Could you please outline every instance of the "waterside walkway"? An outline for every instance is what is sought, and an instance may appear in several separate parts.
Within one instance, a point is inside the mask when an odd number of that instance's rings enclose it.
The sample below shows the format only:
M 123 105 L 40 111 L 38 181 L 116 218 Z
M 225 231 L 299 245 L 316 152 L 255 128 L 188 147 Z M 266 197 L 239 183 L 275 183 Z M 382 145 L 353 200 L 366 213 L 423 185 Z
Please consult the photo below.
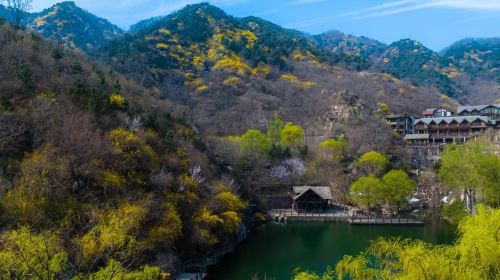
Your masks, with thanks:
M 267 212 L 267 218 L 280 222 L 293 221 L 305 221 L 328 222 L 345 222 L 354 225 L 424 225 L 424 222 L 412 218 L 400 217 L 372 217 L 361 215 L 352 215 L 349 211 L 335 210 L 324 212 L 298 212 L 292 209 L 273 209 Z

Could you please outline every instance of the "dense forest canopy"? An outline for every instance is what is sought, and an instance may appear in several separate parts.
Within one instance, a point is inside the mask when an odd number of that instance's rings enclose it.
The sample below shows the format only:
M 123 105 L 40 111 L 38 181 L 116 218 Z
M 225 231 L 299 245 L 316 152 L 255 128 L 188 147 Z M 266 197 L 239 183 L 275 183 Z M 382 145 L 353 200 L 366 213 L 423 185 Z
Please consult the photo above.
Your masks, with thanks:
M 334 204 L 368 213 L 410 211 L 409 198 L 418 193 L 430 192 L 425 208 L 443 210 L 443 217 L 459 225 L 460 238 L 453 246 L 433 246 L 419 242 L 379 239 L 362 256 L 346 257 L 334 270 L 328 270 L 322 279 L 341 278 L 415 279 L 421 276 L 407 260 L 416 255 L 432 277 L 472 279 L 476 272 L 485 280 L 498 276 L 497 248 L 481 242 L 494 242 L 498 221 L 500 162 L 497 146 L 487 139 L 446 147 L 440 161 L 421 170 L 418 164 L 421 156 L 405 148 L 400 135 L 389 127 L 383 116 L 405 112 L 418 115 L 426 108 L 442 107 L 452 110 L 462 101 L 494 102 L 500 95 L 498 84 L 499 44 L 498 39 L 466 39 L 437 54 L 414 40 L 406 39 L 387 45 L 365 37 L 357 37 L 333 31 L 313 36 L 288 29 L 256 17 L 236 18 L 207 3 L 190 5 L 168 16 L 141 21 L 127 32 L 69 2 L 62 2 L 37 14 L 9 6 L 0 6 L 0 278 L 11 279 L 167 279 L 180 265 L 211 256 L 232 246 L 253 222 L 264 219 L 256 210 L 268 209 L 267 191 L 295 185 L 330 186 Z M 321 279 L 313 273 L 297 271 L 295 279 Z M 474 239 L 481 239 L 478 257 L 472 255 Z
M 138 268 L 153 261 L 156 254 L 166 254 L 170 259 L 162 264 L 162 270 L 170 272 L 177 261 L 174 257 L 200 256 L 230 239 L 239 231 L 245 204 L 235 193 L 234 181 L 218 172 L 197 133 L 176 113 L 172 104 L 155 97 L 156 91 L 148 90 L 105 67 L 90 61 L 81 53 L 68 50 L 59 45 L 46 41 L 35 34 L 17 30 L 4 23 L 0 27 L 0 58 L 2 103 L 0 113 L 1 168 L 0 221 L 3 230 L 0 257 L 0 274 L 2 278 L 17 279 L 36 274 L 41 279 L 64 278 L 79 275 L 105 275 L 117 272 L 134 279 L 136 274 L 153 275 L 160 273 L 160 269 L 147 266 L 136 272 L 128 272 L 126 268 Z

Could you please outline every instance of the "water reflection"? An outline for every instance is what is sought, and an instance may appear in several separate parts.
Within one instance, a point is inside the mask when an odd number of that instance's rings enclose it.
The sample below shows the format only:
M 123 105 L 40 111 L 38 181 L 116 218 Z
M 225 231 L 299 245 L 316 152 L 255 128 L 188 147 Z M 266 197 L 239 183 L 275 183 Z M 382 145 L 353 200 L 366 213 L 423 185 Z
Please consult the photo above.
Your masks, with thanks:
M 370 241 L 382 237 L 397 237 L 419 239 L 436 244 L 451 243 L 455 237 L 455 227 L 441 221 L 430 221 L 425 227 L 411 226 L 396 226 L 392 225 L 378 226 L 353 226 L 342 223 L 312 223 L 290 222 L 285 225 L 270 223 L 259 226 L 250 238 L 239 246 L 235 252 L 223 257 L 218 265 L 209 269 L 209 280 L 248 280 L 255 275 L 260 275 L 262 280 L 264 275 L 277 280 L 290 279 L 292 271 L 297 267 L 321 273 L 328 266 L 332 266 L 346 254 L 356 255 L 368 246 Z

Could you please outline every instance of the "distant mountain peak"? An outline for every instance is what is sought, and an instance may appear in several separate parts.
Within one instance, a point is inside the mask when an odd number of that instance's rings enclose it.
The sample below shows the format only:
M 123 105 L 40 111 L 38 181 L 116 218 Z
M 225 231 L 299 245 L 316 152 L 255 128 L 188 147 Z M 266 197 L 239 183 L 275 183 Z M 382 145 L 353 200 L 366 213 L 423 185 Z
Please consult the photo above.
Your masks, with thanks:
M 62 2 L 57 3 L 52 7 L 66 7 L 75 8 L 79 8 L 74 1 L 64 1 Z
M 123 34 L 122 30 L 105 19 L 100 18 L 81 8 L 72 1 L 66 1 L 55 4 L 51 7 L 40 12 L 36 16 L 32 21 L 28 23 L 28 27 L 39 32 L 46 37 L 59 42 L 86 50 L 94 49 L 108 41 L 114 39 Z

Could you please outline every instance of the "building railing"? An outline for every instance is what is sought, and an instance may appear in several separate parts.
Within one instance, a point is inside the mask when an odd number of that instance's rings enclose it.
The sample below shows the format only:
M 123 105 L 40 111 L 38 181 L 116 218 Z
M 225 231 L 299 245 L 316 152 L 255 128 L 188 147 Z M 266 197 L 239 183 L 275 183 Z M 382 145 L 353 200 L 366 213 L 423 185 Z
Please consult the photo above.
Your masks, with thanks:
M 486 128 L 489 126 L 485 124 L 477 124 L 457 125 L 453 125 L 441 124 L 439 125 L 415 125 L 414 128 L 416 130 L 436 129 L 451 128 L 460 128 L 464 129 L 479 128 Z
M 289 218 L 295 218 L 318 220 L 314 218 L 319 218 L 323 221 L 326 217 L 328 221 L 342 221 L 354 224 L 410 224 L 421 225 L 424 223 L 411 216 L 390 214 L 363 213 L 359 213 L 355 211 L 340 210 L 336 211 L 297 211 L 293 209 L 273 209 L 268 212 L 269 214 L 274 215 L 276 220 L 281 222 Z

